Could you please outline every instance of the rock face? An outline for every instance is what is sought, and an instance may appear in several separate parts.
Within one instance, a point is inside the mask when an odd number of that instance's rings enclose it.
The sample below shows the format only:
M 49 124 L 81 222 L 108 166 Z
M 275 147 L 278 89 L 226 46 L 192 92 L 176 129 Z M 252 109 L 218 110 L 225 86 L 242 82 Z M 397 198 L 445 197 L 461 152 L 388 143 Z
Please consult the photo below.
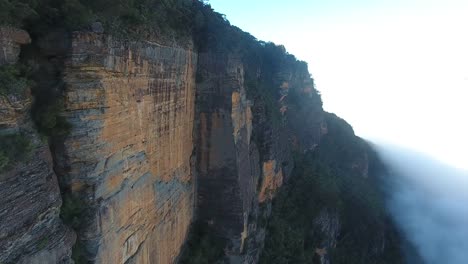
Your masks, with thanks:
M 55 150 L 57 165 L 63 186 L 83 203 L 86 210 L 82 211 L 81 223 L 77 229 L 79 241 L 84 248 L 83 259 L 97 263 L 173 263 L 178 255 L 180 248 L 184 242 L 192 219 L 194 207 L 194 173 L 191 160 L 193 146 L 192 133 L 194 119 L 195 75 L 197 56 L 189 48 L 169 47 L 147 42 L 125 42 L 113 40 L 110 36 L 92 33 L 77 33 L 73 36 L 71 56 L 67 63 L 64 79 L 66 83 L 65 100 L 66 115 L 73 128 L 71 133 Z
M 279 189 L 283 183 L 283 174 L 281 170 L 277 171 L 278 166 L 276 166 L 276 160 L 270 160 L 272 161 L 267 161 L 263 163 L 263 179 L 259 195 L 259 202 L 263 202 L 269 199 L 271 200 L 274 196 L 275 191 Z
M 307 138 L 307 144 L 316 145 L 320 138 L 320 126 L 323 120 L 321 107 L 315 110 L 316 114 L 308 118 L 308 123 L 302 129 L 303 133 L 296 136 L 290 129 L 291 125 L 288 120 L 288 100 L 283 100 L 287 95 L 283 85 L 289 81 L 297 83 L 303 81 L 290 73 L 285 76 L 278 76 L 279 80 L 277 90 L 273 88 L 274 92 L 273 107 L 284 110 L 275 125 L 267 114 L 265 99 L 258 98 L 254 103 L 254 98 L 247 98 L 247 86 L 244 79 L 246 72 L 244 63 L 233 54 L 207 52 L 199 55 L 196 110 L 199 121 L 197 129 L 197 166 L 198 170 L 197 191 L 198 196 L 197 219 L 212 227 L 216 234 L 226 239 L 228 243 L 225 250 L 227 263 L 257 263 L 262 249 L 265 236 L 265 227 L 259 223 L 269 217 L 272 199 L 291 174 L 293 166 L 291 142 L 293 137 L 300 138 Z
M 320 248 L 316 248 L 315 252 L 319 257 L 321 264 L 329 264 L 330 262 L 328 251 L 335 248 L 337 244 L 341 226 L 339 214 L 336 210 L 330 211 L 326 209 L 322 209 L 322 210 L 314 220 L 315 227 L 322 233 L 324 238 L 321 242 Z
M 0 214 L 0 263 L 70 263 L 71 248 L 75 240 L 74 233 L 64 225 L 59 217 L 59 212 L 62 202 L 56 176 L 52 168 L 52 160 L 48 145 L 41 139 L 33 127 L 29 114 L 32 99 L 30 94 L 24 95 L 7 94 L 0 96 L 0 135 L 19 133 L 24 134 L 28 139 L 32 147 L 27 159 L 12 166 L 5 171 L 0 172 L 0 195 L 1 199 Z M 29 42 L 29 35 L 24 31 L 11 28 L 0 28 L 0 46 L 3 50 L 2 57 L 0 55 L 0 66 L 6 63 L 13 64 L 17 61 L 20 48 L 19 44 L 25 44 Z
M 243 66 L 239 59 L 225 55 L 207 53 L 199 55 L 199 74 L 202 81 L 198 83 L 197 94 L 197 107 L 199 118 L 197 159 L 199 172 L 198 179 L 198 214 L 200 219 L 212 226 L 220 235 L 229 240 L 228 250 L 233 254 L 238 254 L 242 251 L 247 234 L 248 219 L 256 192 L 256 187 L 259 176 L 258 150 L 250 140 L 252 131 L 252 119 L 251 104 L 246 98 L 243 75 L 244 71 Z
M 17 61 L 20 51 L 20 45 L 29 44 L 31 41 L 29 34 L 26 31 L 11 27 L 0 26 L 0 45 L 1 49 L 0 56 L 0 65 L 9 64 L 15 63 Z
M 52 161 L 48 147 L 41 142 L 37 135 L 31 134 L 32 141 L 35 146 L 31 154 L 34 158 L 23 164 L 19 164 L 9 171 L 0 175 L 0 194 L 2 198 L 2 207 L 0 213 L 0 224 L 1 228 L 0 237 L 0 262 L 5 263 L 22 263 L 26 264 L 35 263 L 70 263 L 71 248 L 75 241 L 75 237 L 71 230 L 63 224 L 59 217 L 59 212 L 62 201 L 56 177 L 52 169 Z
M 34 145 L 31 155 L 34 159 L 19 163 L 0 175 L 0 197 L 5 197 L 0 207 L 0 263 L 72 263 L 71 256 L 79 263 L 171 264 L 177 261 L 192 222 L 197 219 L 210 226 L 217 236 L 227 241 L 224 263 L 258 264 L 266 234 L 266 222 L 271 214 L 273 198 L 292 175 L 294 165 L 293 154 L 313 151 L 329 131 L 319 96 L 305 65 L 283 50 L 280 58 L 270 54 L 256 62 L 243 58 L 234 51 L 219 52 L 209 51 L 199 53 L 192 51 L 192 46 L 166 46 L 148 41 L 129 41 L 113 39 L 97 21 L 92 27 L 93 32 L 67 32 L 62 29 L 46 33 L 36 45 L 46 58 L 63 68 L 50 74 L 59 88 L 63 86 L 64 111 L 60 113 L 71 125 L 71 132 L 66 136 L 56 136 L 50 139 L 50 146 L 40 140 L 28 113 L 33 96 L 0 95 L 0 133 L 25 133 Z M 21 45 L 31 41 L 26 32 L 10 28 L 0 28 L 0 65 L 16 63 Z M 335 212 L 323 211 L 314 222 L 328 237 L 316 251 L 323 263 L 328 263 L 327 249 L 334 248 L 340 229 L 340 220 Z M 365 156 L 342 163 L 363 177 L 367 177 L 369 158 Z M 253 88 L 247 83 L 253 80 L 265 86 L 271 98 L 260 94 L 252 95 Z M 273 44 L 260 43 L 264 53 Z M 66 221 L 66 226 L 59 217 L 59 212 Z

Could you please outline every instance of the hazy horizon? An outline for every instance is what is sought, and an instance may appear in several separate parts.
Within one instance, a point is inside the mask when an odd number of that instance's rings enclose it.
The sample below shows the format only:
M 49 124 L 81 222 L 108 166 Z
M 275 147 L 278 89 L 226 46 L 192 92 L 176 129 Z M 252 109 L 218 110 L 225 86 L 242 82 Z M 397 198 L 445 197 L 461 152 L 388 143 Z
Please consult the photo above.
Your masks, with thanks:
M 468 255 L 468 243 L 466 239 L 468 235 L 468 212 L 466 208 L 468 201 L 468 172 L 463 171 L 443 164 L 423 154 L 409 150 L 387 145 L 374 145 L 390 171 L 390 177 L 385 177 L 384 189 L 386 190 L 389 211 L 392 216 L 409 241 L 413 244 L 425 263 L 430 264 L 446 263 L 451 264 L 462 264 L 467 263 Z
M 340 115 L 352 125 L 359 136 L 378 142 L 392 143 L 417 150 L 458 168 L 468 169 L 468 156 L 463 154 L 468 147 L 468 140 L 463 139 L 468 133 L 468 126 L 464 121 L 464 113 L 468 113 L 468 69 L 468 35 L 463 33 L 468 22 L 468 1 L 456 0 L 421 0 L 379 1 L 361 0 L 349 1 L 343 0 L 321 1 L 293 0 L 286 2 L 275 2 L 263 0 L 249 1 L 245 0 L 233 1 L 212 0 L 208 1 L 215 10 L 226 15 L 231 23 L 252 34 L 259 39 L 284 45 L 289 52 L 306 61 L 322 95 L 325 110 Z

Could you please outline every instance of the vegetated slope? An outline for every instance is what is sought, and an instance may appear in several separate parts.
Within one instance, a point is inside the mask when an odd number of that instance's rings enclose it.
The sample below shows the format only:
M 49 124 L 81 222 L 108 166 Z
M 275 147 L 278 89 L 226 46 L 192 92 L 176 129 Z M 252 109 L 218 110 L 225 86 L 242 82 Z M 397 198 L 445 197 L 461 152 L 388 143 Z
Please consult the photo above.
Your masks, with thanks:
M 290 182 L 282 188 L 273 202 L 273 210 L 271 218 L 266 220 L 268 233 L 260 263 L 399 263 L 403 263 L 401 252 L 401 238 L 390 221 L 384 205 L 384 199 L 379 186 L 379 177 L 383 169 L 373 150 L 361 139 L 355 136 L 350 126 L 343 120 L 332 114 L 327 114 L 328 133 L 315 150 L 295 156 L 295 168 Z

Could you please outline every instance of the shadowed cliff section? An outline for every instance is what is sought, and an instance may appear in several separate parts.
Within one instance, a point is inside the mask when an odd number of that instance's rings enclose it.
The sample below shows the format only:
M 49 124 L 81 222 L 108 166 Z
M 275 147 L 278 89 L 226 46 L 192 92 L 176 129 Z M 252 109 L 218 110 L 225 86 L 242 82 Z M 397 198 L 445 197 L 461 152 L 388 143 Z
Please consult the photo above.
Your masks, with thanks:
M 222 257 L 217 260 L 229 263 L 257 263 L 262 250 L 266 227 L 259 224 L 263 219 L 269 218 L 272 199 L 283 184 L 289 179 L 293 168 L 292 149 L 296 148 L 301 151 L 312 148 L 317 145 L 323 131 L 323 114 L 320 96 L 315 89 L 313 80 L 307 70 L 307 65 L 285 51 L 284 47 L 256 40 L 253 36 L 233 26 L 220 14 L 213 12 L 209 6 L 204 6 L 201 10 L 206 22 L 197 32 L 194 39 L 199 51 L 199 60 L 197 76 L 197 100 L 196 105 L 198 120 L 196 131 L 198 180 L 197 178 L 197 224 L 193 230 L 210 230 L 206 237 L 202 237 L 202 242 L 211 237 L 217 237 L 225 241 L 225 249 L 220 249 Z M 197 244 L 190 241 L 181 259 L 183 263 L 203 263 L 211 260 L 197 257 L 211 251 L 205 246 L 213 244 L 208 242 Z M 301 119 L 292 116 L 305 114 L 309 115 L 304 125 L 300 125 Z M 301 128 L 300 134 L 293 130 L 294 125 Z M 293 112 L 289 114 L 289 107 Z
M 71 248 L 75 241 L 75 235 L 62 221 L 59 217 L 62 200 L 56 174 L 53 170 L 52 155 L 46 140 L 37 131 L 30 113 L 36 102 L 34 87 L 38 84 L 33 81 L 32 71 L 24 58 L 19 58 L 21 45 L 29 44 L 31 40 L 27 32 L 10 27 L 0 26 L 0 47 L 3 51 L 0 61 L 0 185 L 1 202 L 0 207 L 0 263 L 69 263 L 71 252 Z

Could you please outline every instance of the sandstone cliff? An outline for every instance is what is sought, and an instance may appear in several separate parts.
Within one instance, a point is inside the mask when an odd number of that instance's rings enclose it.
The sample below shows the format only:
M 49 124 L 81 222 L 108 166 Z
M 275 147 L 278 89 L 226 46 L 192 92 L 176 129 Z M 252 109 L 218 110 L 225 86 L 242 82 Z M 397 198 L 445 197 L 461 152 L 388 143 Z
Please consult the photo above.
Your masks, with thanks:
M 77 228 L 79 242 L 83 248 L 81 258 L 98 263 L 173 263 L 184 241 L 193 216 L 194 204 L 194 174 L 191 159 L 193 147 L 192 136 L 194 117 L 196 54 L 189 48 L 169 47 L 149 42 L 125 42 L 113 40 L 110 36 L 91 33 L 78 33 L 73 35 L 70 56 L 66 63 L 65 80 L 65 106 L 66 116 L 73 128 L 62 144 L 56 148 L 57 165 L 63 185 L 74 198 L 84 205 Z
M 287 252 L 270 243 L 277 233 L 275 223 L 283 221 L 278 204 L 296 203 L 288 198 L 303 175 L 297 171 L 306 156 L 320 154 L 319 161 L 338 169 L 340 173 L 328 175 L 333 182 L 336 176 L 350 175 L 359 179 L 369 179 L 370 157 L 363 141 L 354 136 L 351 128 L 342 129 L 342 123 L 323 111 L 321 99 L 305 63 L 298 60 L 281 46 L 259 41 L 235 27 L 201 1 L 192 1 L 189 22 L 194 24 L 190 35 L 179 38 L 150 31 L 143 27 L 130 31 L 139 38 L 122 36 L 122 31 L 107 32 L 109 24 L 93 21 L 92 26 L 81 27 L 76 31 L 61 25 L 42 31 L 49 24 L 27 25 L 32 37 L 32 44 L 23 46 L 31 41 L 26 31 L 5 27 L 0 29 L 1 64 L 15 64 L 21 55 L 21 63 L 36 65 L 30 78 L 26 72 L 12 75 L 35 89 L 20 95 L 0 89 L 0 135 L 2 139 L 17 142 L 9 135 L 17 135 L 31 152 L 16 162 L 7 163 L 0 172 L 0 263 L 7 263 L 203 263 L 257 263 L 266 259 L 265 254 Z M 328 262 L 347 226 L 337 204 L 315 210 L 306 221 L 320 233 L 308 252 L 322 263 Z M 387 240 L 380 239 L 388 225 L 383 222 L 369 236 L 379 236 L 373 246 Z M 381 256 L 387 247 L 376 247 L 375 252 L 372 256 Z M 15 157 L 0 149 L 6 158 Z M 300 197 L 309 198 L 307 189 Z M 201 234 L 197 234 L 198 225 L 203 226 Z M 317 195 L 312 198 L 318 201 L 324 197 Z M 181 13 L 186 12 L 186 6 L 182 6 Z M 364 217 L 370 213 L 363 209 Z

